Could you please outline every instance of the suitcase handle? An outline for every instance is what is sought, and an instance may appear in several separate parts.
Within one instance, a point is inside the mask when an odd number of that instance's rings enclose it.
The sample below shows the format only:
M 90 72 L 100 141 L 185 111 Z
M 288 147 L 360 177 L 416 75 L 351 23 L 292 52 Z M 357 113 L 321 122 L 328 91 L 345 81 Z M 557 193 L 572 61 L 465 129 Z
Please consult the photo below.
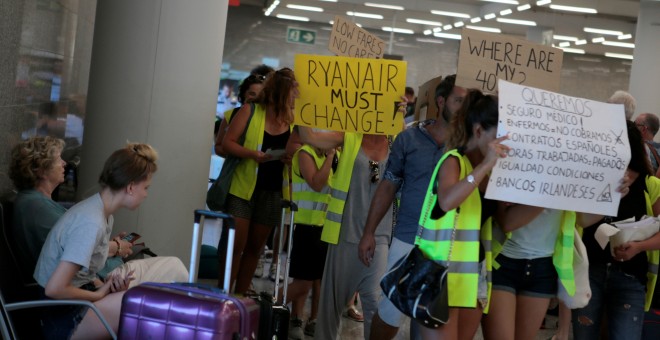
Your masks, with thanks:
M 225 278 L 223 284 L 224 291 L 228 293 L 230 288 L 231 272 L 231 265 L 232 261 L 235 236 L 235 225 L 233 216 L 223 212 L 198 209 L 194 211 L 194 225 L 192 243 L 190 264 L 188 281 L 191 283 L 195 282 L 197 278 L 200 253 L 200 248 L 202 232 L 201 217 L 216 219 L 223 219 L 223 235 L 227 229 L 228 230 L 227 259 L 225 266 Z

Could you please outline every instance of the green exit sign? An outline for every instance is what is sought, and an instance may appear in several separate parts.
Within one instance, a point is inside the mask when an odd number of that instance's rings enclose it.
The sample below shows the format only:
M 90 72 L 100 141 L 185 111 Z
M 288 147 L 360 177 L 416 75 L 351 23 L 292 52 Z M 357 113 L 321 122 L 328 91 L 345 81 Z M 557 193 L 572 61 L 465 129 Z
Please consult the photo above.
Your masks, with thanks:
M 316 33 L 315 31 L 295 28 L 288 27 L 287 32 L 287 42 L 313 45 L 315 43 Z

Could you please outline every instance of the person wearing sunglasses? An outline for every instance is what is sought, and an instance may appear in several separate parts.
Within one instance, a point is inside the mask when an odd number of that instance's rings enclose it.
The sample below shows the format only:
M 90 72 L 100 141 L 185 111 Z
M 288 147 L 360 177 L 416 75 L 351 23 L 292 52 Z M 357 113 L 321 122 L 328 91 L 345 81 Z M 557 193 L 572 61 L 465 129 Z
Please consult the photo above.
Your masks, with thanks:
M 467 93 L 466 89 L 455 85 L 455 75 L 448 75 L 436 87 L 436 105 L 441 113 L 437 119 L 430 119 L 420 122 L 400 133 L 393 143 L 385 171 L 370 206 L 366 224 L 359 245 L 359 258 L 365 265 L 369 265 L 368 260 L 374 257 L 375 240 L 374 232 L 378 223 L 395 200 L 398 190 L 401 194 L 396 219 L 396 225 L 393 231 L 391 244 L 388 251 L 387 271 L 391 269 L 397 262 L 412 250 L 415 239 L 425 191 L 431 178 L 433 169 L 444 153 L 444 144 L 449 131 L 449 121 L 460 108 Z M 406 317 L 383 294 L 379 302 L 378 311 L 373 319 L 371 327 L 371 339 L 393 339 Z M 459 339 L 472 338 L 478 327 L 480 310 L 464 309 L 463 314 L 477 313 L 476 322 L 461 324 Z M 417 333 L 416 323 L 412 321 L 410 334 L 413 339 Z
M 362 303 L 364 319 L 364 335 L 368 339 L 371 326 L 371 320 L 376 311 L 380 292 L 379 281 L 385 270 L 387 262 L 387 249 L 390 239 L 392 227 L 392 208 L 390 204 L 386 217 L 381 220 L 374 234 L 378 251 L 368 267 L 355 259 L 366 220 L 369 205 L 375 193 L 389 154 L 389 141 L 388 136 L 345 132 L 323 132 L 300 126 L 299 131 L 302 142 L 321 149 L 343 148 L 337 167 L 331 181 L 331 197 L 321 238 L 328 243 L 328 249 L 321 287 L 321 294 L 318 320 L 315 333 L 315 339 L 336 339 L 344 306 L 354 293 L 358 292 Z M 407 102 L 403 96 L 399 109 L 403 113 Z
M 263 88 L 263 83 L 268 74 L 274 71 L 272 68 L 265 65 L 262 65 L 252 70 L 251 74 L 243 80 L 239 86 L 238 102 L 242 105 L 253 102 L 256 99 Z M 226 153 L 221 146 L 230 121 L 233 114 L 237 112 L 241 106 L 225 111 L 224 116 L 221 120 L 217 121 L 214 133 L 215 137 L 215 153 L 219 156 L 225 157 Z

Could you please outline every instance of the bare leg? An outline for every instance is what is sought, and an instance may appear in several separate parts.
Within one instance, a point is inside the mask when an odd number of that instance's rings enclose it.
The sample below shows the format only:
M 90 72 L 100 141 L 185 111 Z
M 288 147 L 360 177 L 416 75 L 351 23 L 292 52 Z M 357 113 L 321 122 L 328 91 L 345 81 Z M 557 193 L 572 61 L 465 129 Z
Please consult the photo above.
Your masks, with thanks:
M 460 326 L 458 330 L 458 340 L 473 340 L 477 331 L 483 315 L 483 310 L 479 304 L 478 304 L 477 308 L 472 309 L 468 308 L 463 308 L 459 310 L 459 314 Z
M 515 339 L 518 340 L 534 339 L 540 328 L 548 308 L 550 302 L 550 298 L 544 298 L 519 295 L 517 298 L 516 314 Z
M 265 244 L 265 243 L 273 226 L 253 223 L 249 229 L 247 243 L 243 252 L 238 269 L 235 292 L 238 294 L 244 294 L 248 289 L 251 283 L 253 275 L 259 259 L 261 250 Z
M 449 318 L 448 322 L 444 325 L 440 327 L 436 328 L 429 328 L 424 326 L 420 324 L 419 331 L 421 336 L 423 340 L 452 340 L 457 338 L 458 334 L 458 326 L 460 322 L 459 315 L 459 308 L 450 308 L 449 313 Z M 412 322 L 417 322 L 413 320 Z
M 312 291 L 312 298 L 311 309 L 310 318 L 308 319 L 314 320 L 317 318 L 320 298 L 320 296 L 321 280 L 315 280 L 314 282 L 313 280 Z
M 72 339 L 109 338 L 109 335 L 107 331 L 100 320 L 93 311 L 88 310 L 83 319 L 76 329 Z M 123 292 L 113 293 L 94 303 L 115 332 L 117 332 L 119 322 L 122 298 L 125 292 L 124 290 Z
M 552 338 L 555 340 L 568 340 L 570 330 L 571 318 L 571 310 L 565 306 L 563 302 L 559 301 L 558 310 L 558 327 L 556 335 Z
M 515 334 L 516 320 L 513 316 L 516 315 L 516 295 L 510 292 L 501 290 L 493 290 L 491 294 L 489 313 L 484 316 L 484 321 L 483 325 L 484 337 L 487 340 L 491 339 L 495 340 L 506 339 L 514 339 Z M 547 305 L 545 307 L 547 310 Z
M 398 332 L 399 328 L 390 325 L 385 322 L 380 318 L 378 313 L 376 313 L 372 320 L 370 336 L 370 340 L 393 339 Z M 415 322 L 414 320 L 410 322 Z
M 243 252 L 247 243 L 248 233 L 250 226 L 250 220 L 242 218 L 235 218 L 235 230 L 236 230 L 233 254 L 231 273 L 230 290 L 234 284 L 239 270 L 239 266 Z M 220 251 L 219 258 L 219 274 L 218 287 L 223 288 L 224 278 L 226 259 L 227 259 L 225 251 Z

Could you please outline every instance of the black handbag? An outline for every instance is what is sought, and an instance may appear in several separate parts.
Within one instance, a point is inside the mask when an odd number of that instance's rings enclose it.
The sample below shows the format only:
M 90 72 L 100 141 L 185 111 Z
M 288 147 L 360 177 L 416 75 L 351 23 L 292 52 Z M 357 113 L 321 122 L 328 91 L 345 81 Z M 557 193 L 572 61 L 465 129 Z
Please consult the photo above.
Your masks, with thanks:
M 206 203 L 210 210 L 217 211 L 225 210 L 226 200 L 229 193 L 231 182 L 236 168 L 243 159 L 229 155 L 225 159 L 220 173 L 207 192 Z M 246 125 L 245 129 L 237 141 L 239 144 L 243 145 L 245 140 L 245 136 L 255 110 L 254 104 L 249 104 L 251 107 L 251 112 Z M 235 112 L 230 118 L 229 123 L 236 116 Z
M 448 268 L 427 258 L 416 244 L 408 255 L 397 262 L 391 270 L 385 274 L 380 284 L 388 299 L 403 313 L 419 321 L 426 327 L 436 328 L 447 322 L 449 318 L 449 313 L 447 289 L 447 278 Z
M 430 328 L 436 328 L 448 322 L 449 314 L 447 283 L 448 268 L 456 232 L 456 223 L 458 219 L 458 212 L 456 212 L 448 257 L 447 266 L 441 264 L 431 259 L 426 258 L 421 249 L 416 244 L 407 256 L 399 260 L 383 277 L 380 284 L 386 296 L 401 312 L 418 321 L 423 325 Z M 423 212 L 426 219 L 430 216 L 430 208 L 437 205 L 435 200 L 430 200 Z M 426 220 L 423 220 L 418 230 L 418 235 L 422 234 Z M 435 175 L 431 181 L 435 182 Z

